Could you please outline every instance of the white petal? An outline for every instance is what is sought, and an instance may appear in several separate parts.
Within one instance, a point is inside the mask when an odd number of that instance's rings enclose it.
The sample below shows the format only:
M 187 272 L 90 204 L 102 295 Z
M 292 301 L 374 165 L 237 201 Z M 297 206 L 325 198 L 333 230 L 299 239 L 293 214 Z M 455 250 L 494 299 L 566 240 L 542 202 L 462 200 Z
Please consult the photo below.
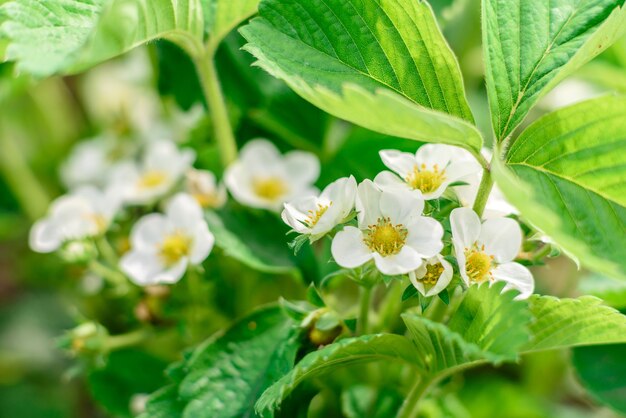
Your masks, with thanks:
M 436 164 L 440 170 L 447 167 L 453 154 L 452 149 L 456 147 L 439 144 L 423 144 L 417 151 L 415 155 L 415 160 L 418 165 L 425 164 L 429 170 L 431 168 Z
M 155 251 L 164 238 L 173 228 L 172 226 L 165 216 L 161 214 L 154 213 L 142 217 L 134 226 L 131 232 L 130 239 L 132 248 L 136 250 L 157 252 Z
M 157 275 L 161 270 L 163 268 L 156 254 L 157 253 L 148 253 L 137 251 L 131 251 L 123 256 L 120 262 L 120 268 L 132 281 L 138 285 L 143 286 L 154 284 L 156 283 L 155 279 Z
M 214 245 L 215 240 L 214 236 L 210 231 L 206 222 L 202 220 L 198 222 L 195 228 L 193 239 L 193 244 L 189 258 L 190 263 L 196 265 L 202 263 L 210 254 Z
M 187 258 L 183 257 L 180 261 L 165 270 L 161 271 L 153 278 L 156 283 L 169 284 L 173 284 L 179 281 L 183 276 L 187 270 L 188 262 Z
M 377 269 L 382 273 L 388 275 L 393 275 L 406 274 L 417 269 L 421 265 L 423 261 L 419 254 L 410 247 L 405 245 L 398 254 L 385 257 L 382 256 L 378 253 L 374 253 L 374 258 Z
M 443 247 L 443 243 L 442 240 L 444 232 L 442 225 L 439 222 L 432 218 L 420 216 L 407 226 L 408 233 L 406 246 L 407 245 L 411 247 L 424 258 L 429 258 L 439 254 Z
M 292 151 L 284 154 L 284 161 L 285 167 L 290 183 L 294 184 L 309 185 L 315 182 L 319 178 L 320 172 L 320 163 L 318 157 L 311 153 L 300 151 Z
M 487 220 L 483 223 L 479 239 L 479 242 L 485 246 L 485 250 L 488 254 L 493 255 L 498 263 L 506 263 L 512 261 L 520 251 L 522 243 L 522 231 L 518 224 L 515 220 L 507 218 L 495 218 Z
M 417 280 L 416 276 L 421 269 L 425 270 L 424 264 L 417 269 L 417 270 L 409 272 L 408 275 L 409 275 L 409 279 L 413 286 L 418 290 L 421 295 L 426 296 L 426 290 L 424 285 L 421 281 Z
M 419 197 L 422 195 L 410 191 L 398 192 L 384 191 L 380 197 L 380 211 L 383 216 L 389 218 L 394 225 L 401 224 L 406 226 L 410 224 L 421 215 L 424 207 L 424 201 Z
M 59 237 L 55 227 L 49 220 L 45 219 L 35 223 L 30 230 L 29 239 L 29 244 L 31 249 L 36 252 L 43 253 L 48 253 L 56 251 L 62 244 L 62 238 Z
M 399 175 L 402 179 L 406 179 L 413 171 L 417 163 L 414 155 L 409 153 L 395 150 L 381 150 L 379 154 L 384 165 Z
M 395 174 L 389 171 L 381 171 L 374 179 L 374 183 L 381 189 L 387 191 L 401 191 L 412 190 L 412 188 L 402 179 Z
M 534 292 L 534 280 L 531 272 L 524 266 L 518 263 L 512 262 L 510 263 L 505 263 L 497 266 L 492 272 L 495 281 L 503 281 L 507 283 L 504 290 L 515 289 L 521 293 L 515 299 L 526 299 Z
M 306 226 L 305 221 L 307 220 L 307 216 L 303 213 L 297 209 L 291 204 L 285 202 L 284 208 L 281 214 L 281 217 L 284 222 L 294 230 L 302 234 L 310 232 L 308 226 Z
M 451 183 L 458 181 L 461 181 L 470 176 L 474 176 L 481 173 L 481 169 L 480 165 L 469 162 L 452 162 L 445 171 L 446 182 Z
M 450 217 L 453 241 L 463 248 L 469 248 L 476 242 L 480 235 L 481 227 L 481 223 L 477 214 L 471 208 L 457 208 L 452 211 Z
M 361 231 L 354 227 L 348 226 L 336 234 L 332 241 L 331 250 L 332 255 L 337 264 L 345 268 L 355 268 L 362 265 L 371 259 L 373 255 L 367 246 L 363 243 L 363 235 Z
M 358 213 L 358 218 L 359 228 L 366 229 L 368 225 L 377 224 L 378 219 L 382 217 L 380 209 L 380 201 L 382 192 L 374 183 L 369 180 L 364 180 L 358 187 L 356 202 L 356 209 Z
M 198 202 L 190 195 L 183 193 L 179 193 L 172 198 L 168 203 L 165 212 L 170 222 L 175 226 L 188 230 L 192 230 L 195 225 L 204 218 L 202 209 Z

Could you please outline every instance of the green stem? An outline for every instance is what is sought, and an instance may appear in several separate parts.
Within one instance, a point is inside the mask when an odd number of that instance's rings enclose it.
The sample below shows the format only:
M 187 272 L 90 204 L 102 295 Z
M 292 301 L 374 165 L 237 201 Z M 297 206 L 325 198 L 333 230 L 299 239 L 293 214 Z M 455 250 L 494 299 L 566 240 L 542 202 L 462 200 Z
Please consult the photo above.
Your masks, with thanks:
M 126 278 L 122 273 L 107 266 L 96 260 L 92 260 L 89 265 L 89 267 L 92 271 L 106 280 L 112 285 L 117 288 L 122 289 L 126 289 L 128 285 Z
M 104 235 L 96 238 L 95 243 L 98 250 L 103 259 L 112 266 L 117 266 L 119 261 L 118 255 L 115 250 L 111 245 Z
M 480 217 L 482 217 L 485 208 L 490 194 L 492 189 L 494 185 L 494 181 L 489 169 L 484 169 L 482 178 L 477 194 L 473 209 L 478 215 Z
M 358 319 L 357 324 L 357 335 L 365 335 L 368 331 L 368 327 L 369 315 L 371 299 L 372 291 L 372 287 L 364 284 L 361 288 L 360 303 L 360 310 Z
M 15 139 L 9 129 L 0 129 L 0 147 L 2 150 L 0 153 L 0 170 L 7 184 L 10 188 L 20 205 L 31 220 L 36 220 L 45 214 L 51 199 L 45 189 L 29 166 Z
M 188 309 L 187 324 L 188 335 L 192 342 L 195 342 L 198 336 L 198 332 L 200 329 L 202 320 L 201 316 L 202 290 L 202 283 L 196 267 L 191 265 L 188 270 L 186 279 L 187 281 L 187 288 L 190 305 Z
M 214 133 L 220 154 L 223 166 L 225 167 L 236 160 L 238 151 L 236 142 L 230 122 L 224 97 L 219 80 L 213 55 L 207 53 L 195 60 L 196 69 L 200 78 L 204 95 L 206 99 L 214 128 Z
M 141 329 L 124 334 L 118 335 L 108 337 L 105 344 L 105 350 L 108 352 L 113 351 L 132 346 L 139 344 L 146 340 L 150 333 L 147 329 Z
M 420 401 L 428 389 L 433 380 L 426 378 L 419 378 L 409 393 L 401 407 L 398 413 L 397 418 L 413 418 L 417 417 L 417 408 Z

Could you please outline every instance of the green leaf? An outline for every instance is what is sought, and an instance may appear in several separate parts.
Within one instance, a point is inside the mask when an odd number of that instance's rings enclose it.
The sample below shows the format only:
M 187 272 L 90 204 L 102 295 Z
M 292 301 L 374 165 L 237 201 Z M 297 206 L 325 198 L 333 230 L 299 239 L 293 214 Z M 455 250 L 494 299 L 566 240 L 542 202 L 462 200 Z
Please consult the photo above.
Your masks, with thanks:
M 530 310 L 535 320 L 530 325 L 532 339 L 523 347 L 523 351 L 538 351 L 577 346 L 619 343 L 626 343 L 626 317 L 614 309 L 603 305 L 600 299 L 590 296 L 586 296 L 576 299 L 560 299 L 548 296 L 533 295 L 529 300 Z
M 395 416 L 403 400 L 401 395 L 395 391 L 388 388 L 382 388 L 378 389 L 362 385 L 356 385 L 342 392 L 341 399 L 342 411 L 346 418 L 361 418 L 365 417 L 372 418 L 386 418 Z
M 576 370 L 583 384 L 598 401 L 609 406 L 622 413 L 626 413 L 626 363 L 623 358 L 626 352 L 626 344 L 615 344 L 611 345 L 588 347 L 580 347 L 573 350 L 573 362 Z
M 626 97 L 608 96 L 578 104 L 545 116 L 533 124 L 514 142 L 506 157 L 506 167 L 497 159 L 493 162 L 495 179 L 507 198 L 519 209 L 526 220 L 553 240 L 563 249 L 587 267 L 612 277 L 626 278 L 626 260 L 623 249 L 626 236 L 626 141 L 623 136 L 626 131 Z
M 493 126 L 498 140 L 503 140 L 521 123 L 531 108 L 544 94 L 569 75 L 603 51 L 626 32 L 626 10 L 621 8 L 625 0 L 595 0 L 582 2 L 578 0 L 483 0 L 483 40 L 486 69 L 487 88 L 491 109 Z
M 626 308 L 626 281 L 608 278 L 608 277 L 601 275 L 592 275 L 582 279 L 579 283 L 578 291 L 582 294 L 595 296 L 605 301 L 608 305 L 618 309 L 622 309 Z
M 205 13 L 205 26 L 209 37 L 208 44 L 209 49 L 215 51 L 220 42 L 238 25 L 257 12 L 259 0 L 202 0 Z
M 95 401 L 113 415 L 129 418 L 133 416 L 130 409 L 131 401 L 133 395 L 149 393 L 156 390 L 165 383 L 163 374 L 166 364 L 162 361 L 153 357 L 147 353 L 130 349 L 112 352 L 108 357 L 106 366 L 89 372 L 87 379 L 90 391 Z
M 177 375 L 182 375 L 175 391 L 167 388 L 154 394 L 147 407 L 147 416 L 165 416 L 161 408 L 171 410 L 182 409 L 182 416 L 214 418 L 231 418 L 254 415 L 253 406 L 259 395 L 272 383 L 289 371 L 293 366 L 299 345 L 294 324 L 278 307 L 268 307 L 260 310 L 238 322 L 221 336 L 210 340 L 199 346 L 183 364 L 176 367 Z
M 287 245 L 286 228 L 272 215 L 264 213 L 250 213 L 235 209 L 226 211 L 206 213 L 206 220 L 216 240 L 216 245 L 222 249 L 227 255 L 236 259 L 251 268 L 265 273 L 287 273 L 293 271 L 296 267 L 290 250 Z
M 403 318 L 410 335 L 420 354 L 421 368 L 433 375 L 442 372 L 448 373 L 469 363 L 486 361 L 494 363 L 517 360 L 519 348 L 528 340 L 527 324 L 531 320 L 524 301 L 515 301 L 516 292 L 501 293 L 505 283 L 497 283 L 493 285 L 471 286 L 447 327 L 416 314 L 404 314 Z
M 259 5 L 259 17 L 240 30 L 249 43 L 245 48 L 259 60 L 257 64 L 276 77 L 282 79 L 302 97 L 329 113 L 377 132 L 416 140 L 454 144 L 478 151 L 482 144 L 482 137 L 473 125 L 473 118 L 465 97 L 460 71 L 456 60 L 436 24 L 432 11 L 426 2 L 407 0 L 374 1 L 264 0 Z
M 418 356 L 409 340 L 401 336 L 384 334 L 378 334 L 346 339 L 327 346 L 306 356 L 286 375 L 271 386 L 262 394 L 255 407 L 258 413 L 263 417 L 273 417 L 274 412 L 278 409 L 281 403 L 302 381 L 334 371 L 340 366 L 350 365 L 375 361 L 397 361 L 418 365 Z
M 203 11 L 199 0 L 182 1 L 164 0 L 15 0 L 2 5 L 0 12 L 6 18 L 0 32 L 11 39 L 6 51 L 6 59 L 17 62 L 17 69 L 42 78 L 57 73 L 77 73 L 155 39 L 163 38 L 176 43 L 192 56 L 202 53 L 203 27 Z

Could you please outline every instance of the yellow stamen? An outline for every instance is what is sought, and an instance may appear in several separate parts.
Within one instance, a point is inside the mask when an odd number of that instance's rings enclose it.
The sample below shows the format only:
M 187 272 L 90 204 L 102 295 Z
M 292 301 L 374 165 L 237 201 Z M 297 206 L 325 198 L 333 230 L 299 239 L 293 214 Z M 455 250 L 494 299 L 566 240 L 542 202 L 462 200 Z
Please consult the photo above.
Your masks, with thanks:
M 426 267 L 427 270 L 425 274 L 422 278 L 417 278 L 417 280 L 422 282 L 426 285 L 432 286 L 436 285 L 444 270 L 444 266 L 440 262 L 435 264 L 428 264 Z
M 200 192 L 196 193 L 191 194 L 194 198 L 202 208 L 214 208 L 219 206 L 220 200 L 216 193 L 203 193 Z
M 152 170 L 147 172 L 139 179 L 138 183 L 138 187 L 147 189 L 156 187 L 162 185 L 167 179 L 167 174 L 161 171 L 157 170 Z
M 252 186 L 254 191 L 256 195 L 262 198 L 270 201 L 274 201 L 278 199 L 286 194 L 288 190 L 287 186 L 283 180 L 277 177 L 269 177 L 265 178 L 253 179 Z
M 414 189 L 420 190 L 424 193 L 431 193 L 437 190 L 445 180 L 445 170 L 440 170 L 436 163 L 431 170 L 427 170 L 425 163 L 420 166 L 415 165 L 412 172 L 405 179 L 408 184 Z
M 492 274 L 491 270 L 493 265 L 494 257 L 485 253 L 483 245 L 480 249 L 475 246 L 471 249 L 465 249 L 466 263 L 466 273 L 472 283 L 482 283 L 492 278 Z
M 182 258 L 189 255 L 192 242 L 192 239 L 180 232 L 175 232 L 165 238 L 159 247 L 159 255 L 166 266 L 170 266 L 177 263 Z
M 397 254 L 400 252 L 406 241 L 408 233 L 407 229 L 402 224 L 392 225 L 389 218 L 379 218 L 377 224 L 369 225 L 368 230 L 364 232 L 364 242 L 371 250 L 377 252 L 384 257 Z
M 310 228 L 314 227 L 318 223 L 320 219 L 332 204 L 332 202 L 329 203 L 331 204 L 327 205 L 318 204 L 316 210 L 308 210 L 308 215 L 304 223 Z

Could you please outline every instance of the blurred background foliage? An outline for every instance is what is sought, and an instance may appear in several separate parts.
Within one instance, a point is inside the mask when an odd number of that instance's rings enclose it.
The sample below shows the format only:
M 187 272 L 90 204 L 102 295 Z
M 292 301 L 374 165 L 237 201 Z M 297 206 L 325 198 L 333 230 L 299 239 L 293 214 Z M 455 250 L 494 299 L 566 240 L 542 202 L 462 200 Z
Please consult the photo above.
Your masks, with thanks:
M 166 332 L 137 349 L 126 349 L 113 352 L 104 366 L 95 367 L 68 357 L 55 344 L 58 336 L 86 318 L 104 324 L 111 333 L 123 332 L 142 319 L 142 309 L 163 310 L 160 320 L 174 321 L 157 295 L 139 295 L 128 300 L 96 293 L 80 268 L 63 264 L 56 256 L 33 254 L 26 243 L 31 222 L 44 214 L 50 201 L 64 191 L 59 178 L 59 166 L 77 142 L 111 129 L 118 137 L 127 134 L 129 113 L 144 119 L 148 131 L 159 120 L 203 104 L 198 80 L 190 60 L 175 45 L 162 41 L 78 76 L 34 80 L 25 75 L 16 74 L 11 64 L 0 64 L 0 417 L 82 417 L 129 416 L 129 405 L 141 403 L 141 395 L 164 385 L 164 370 L 183 347 Z M 524 356 L 520 365 L 481 368 L 447 381 L 433 399 L 424 404 L 423 417 L 613 417 L 617 414 L 599 405 L 606 401 L 626 411 L 626 390 L 622 385 L 595 387 L 595 399 L 586 394 L 580 384 L 597 385 L 597 376 L 624 376 L 625 346 L 582 348 L 569 352 L 550 352 Z M 415 142 L 383 136 L 334 119 L 306 103 L 280 82 L 251 65 L 253 59 L 240 49 L 244 40 L 235 32 L 220 47 L 217 62 L 233 125 L 240 144 L 254 137 L 269 137 L 282 149 L 298 148 L 316 153 L 323 163 L 320 187 L 338 177 L 354 174 L 358 180 L 371 177 L 383 168 L 377 153 L 380 148 L 415 149 Z M 277 300 L 281 296 L 290 299 L 303 298 L 308 282 L 321 280 L 333 267 L 319 264 L 305 251 L 295 258 L 286 246 L 285 227 L 271 214 L 236 210 L 224 221 L 237 236 L 251 245 L 261 264 L 268 257 L 285 269 L 260 273 L 231 258 L 213 254 L 206 264 L 212 298 L 205 303 L 210 321 L 202 325 L 207 336 L 259 305 Z M 491 137 L 481 55 L 480 0 L 431 0 L 446 36 L 459 59 L 476 119 L 487 138 Z M 537 112 L 546 111 L 608 91 L 626 92 L 626 40 L 622 41 L 563 83 L 541 102 Z M 611 279 L 588 275 L 565 257 L 556 257 L 544 266 L 534 268 L 538 293 L 567 297 L 582 293 L 596 295 L 618 309 L 626 309 L 626 285 Z M 323 384 L 327 389 L 317 396 L 335 399 L 336 416 L 363 417 L 369 402 L 384 402 L 392 412 L 401 401 L 394 392 L 372 400 L 371 386 L 383 386 L 385 381 L 367 382 L 340 393 L 341 380 L 360 371 L 342 368 Z M 211 121 L 204 116 L 196 120 L 189 136 L 176 139 L 198 151 L 197 166 L 221 172 L 211 136 Z M 327 405 L 317 414 L 314 398 L 310 415 L 330 417 Z M 378 371 L 367 376 L 382 376 L 386 365 L 368 365 Z M 183 304 L 174 291 L 168 303 Z M 0 56 L 5 45 L 0 39 Z

